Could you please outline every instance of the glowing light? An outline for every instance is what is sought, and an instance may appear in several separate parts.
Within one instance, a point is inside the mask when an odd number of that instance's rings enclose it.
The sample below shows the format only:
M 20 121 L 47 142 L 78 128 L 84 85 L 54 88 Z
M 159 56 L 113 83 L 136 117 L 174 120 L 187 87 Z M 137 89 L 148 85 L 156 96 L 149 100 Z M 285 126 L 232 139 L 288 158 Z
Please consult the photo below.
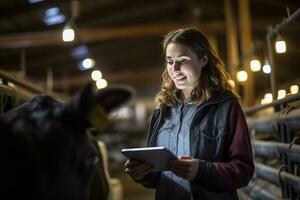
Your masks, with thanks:
M 263 105 L 269 103 L 265 100 L 267 99 L 261 99 L 261 104 Z
M 265 102 L 267 103 L 271 103 L 273 100 L 273 95 L 270 93 L 266 93 L 264 96 Z
M 299 86 L 297 85 L 292 85 L 291 87 L 290 85 L 290 90 L 291 94 L 295 94 L 299 92 Z
M 28 0 L 30 4 L 33 4 L 38 3 L 44 1 L 42 0 Z
M 65 42 L 69 42 L 74 41 L 75 37 L 75 32 L 73 28 L 68 26 L 63 30 L 63 41 Z
M 101 71 L 97 70 L 94 70 L 91 74 L 91 78 L 95 81 L 97 81 L 101 79 L 102 78 L 102 74 Z
M 261 64 L 259 60 L 255 59 L 256 60 L 251 60 L 250 63 L 250 67 L 253 72 L 256 72 L 261 70 Z
M 265 64 L 263 67 L 263 72 L 267 74 L 271 73 L 271 66 L 269 64 Z
M 101 80 L 97 80 L 96 82 L 96 86 L 99 90 L 100 89 L 107 87 L 108 84 L 106 80 L 104 79 L 99 79 Z
M 287 52 L 286 51 L 286 42 L 283 40 L 277 40 L 275 44 L 275 48 L 277 53 L 279 54 Z
M 94 59 L 90 58 L 87 58 L 82 61 L 82 65 L 84 69 L 89 69 L 94 67 L 95 66 L 95 62 Z
M 238 71 L 237 74 L 237 79 L 239 82 L 243 82 L 247 81 L 248 77 L 248 75 L 246 71 Z
M 43 19 L 44 23 L 48 25 L 49 26 L 59 24 L 64 22 L 65 21 L 65 17 L 64 15 L 60 13 L 60 11 L 59 7 L 50 7 L 52 8 L 48 8 L 44 13 Z
M 46 17 L 50 17 L 58 15 L 60 12 L 59 8 L 57 7 L 54 7 L 50 8 L 45 11 L 45 15 Z
M 284 99 L 282 98 L 286 97 L 286 90 L 282 89 L 278 91 L 278 94 L 277 99 Z

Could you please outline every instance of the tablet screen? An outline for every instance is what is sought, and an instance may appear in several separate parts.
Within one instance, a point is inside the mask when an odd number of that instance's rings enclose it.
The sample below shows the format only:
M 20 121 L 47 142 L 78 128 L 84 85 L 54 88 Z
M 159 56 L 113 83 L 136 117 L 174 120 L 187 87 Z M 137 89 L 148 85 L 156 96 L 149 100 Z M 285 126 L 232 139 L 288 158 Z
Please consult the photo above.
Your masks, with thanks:
M 175 159 L 177 159 L 177 156 L 172 153 L 171 151 L 164 147 L 146 147 L 142 148 L 136 148 L 122 149 L 121 151 L 127 158 L 131 159 L 145 162 L 150 164 L 154 166 L 154 171 L 161 171 L 168 170 L 166 165 L 168 160 Z

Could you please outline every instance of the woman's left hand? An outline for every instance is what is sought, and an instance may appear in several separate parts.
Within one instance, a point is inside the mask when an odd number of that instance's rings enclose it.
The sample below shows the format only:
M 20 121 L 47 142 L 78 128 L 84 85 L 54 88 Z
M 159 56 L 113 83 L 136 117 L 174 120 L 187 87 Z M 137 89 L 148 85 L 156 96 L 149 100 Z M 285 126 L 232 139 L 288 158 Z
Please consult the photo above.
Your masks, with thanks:
M 181 156 L 176 160 L 172 160 L 168 161 L 167 165 L 170 170 L 176 175 L 183 178 L 191 181 L 195 179 L 198 170 L 199 160 L 188 156 Z

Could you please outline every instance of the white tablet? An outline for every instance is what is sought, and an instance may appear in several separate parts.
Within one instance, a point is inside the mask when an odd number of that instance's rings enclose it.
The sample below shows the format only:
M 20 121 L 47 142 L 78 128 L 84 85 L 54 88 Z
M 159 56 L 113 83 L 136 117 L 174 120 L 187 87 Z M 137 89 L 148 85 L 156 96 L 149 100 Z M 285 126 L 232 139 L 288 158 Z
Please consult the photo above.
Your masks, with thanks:
M 172 153 L 171 151 L 164 147 L 145 147 L 143 148 L 136 148 L 122 149 L 121 151 L 126 157 L 134 160 L 143 161 L 150 164 L 154 166 L 154 171 L 163 171 L 168 170 L 167 166 L 166 165 L 168 160 L 175 159 L 177 159 L 177 156 Z

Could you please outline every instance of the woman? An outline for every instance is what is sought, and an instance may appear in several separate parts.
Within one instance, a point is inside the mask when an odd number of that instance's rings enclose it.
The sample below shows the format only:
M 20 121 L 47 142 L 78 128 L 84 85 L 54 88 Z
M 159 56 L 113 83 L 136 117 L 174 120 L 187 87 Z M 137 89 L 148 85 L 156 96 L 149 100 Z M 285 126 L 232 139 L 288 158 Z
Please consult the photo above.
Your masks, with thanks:
M 153 113 L 148 133 L 147 146 L 165 146 L 178 156 L 178 160 L 173 160 L 168 162 L 169 171 L 157 172 L 152 172 L 152 166 L 146 163 L 130 160 L 125 162 L 125 170 L 133 180 L 147 187 L 156 189 L 156 199 L 161 200 L 219 199 L 226 200 L 238 199 L 236 190 L 247 185 L 253 175 L 254 167 L 251 146 L 246 121 L 236 96 L 228 82 L 229 76 L 225 72 L 221 60 L 216 56 L 207 39 L 201 32 L 195 29 L 181 29 L 170 33 L 164 38 L 163 46 L 166 62 L 166 68 L 162 75 L 162 84 L 156 99 L 159 106 Z

